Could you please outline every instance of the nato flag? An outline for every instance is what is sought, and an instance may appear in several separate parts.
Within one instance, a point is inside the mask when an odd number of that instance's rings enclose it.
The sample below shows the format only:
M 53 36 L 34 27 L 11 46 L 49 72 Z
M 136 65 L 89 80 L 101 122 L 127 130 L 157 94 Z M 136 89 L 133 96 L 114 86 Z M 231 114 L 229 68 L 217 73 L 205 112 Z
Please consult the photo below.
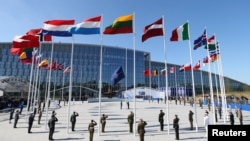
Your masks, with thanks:
M 114 73 L 112 74 L 111 79 L 111 83 L 113 86 L 117 84 L 118 82 L 124 78 L 125 78 L 125 76 L 121 65 L 120 67 L 116 69 Z

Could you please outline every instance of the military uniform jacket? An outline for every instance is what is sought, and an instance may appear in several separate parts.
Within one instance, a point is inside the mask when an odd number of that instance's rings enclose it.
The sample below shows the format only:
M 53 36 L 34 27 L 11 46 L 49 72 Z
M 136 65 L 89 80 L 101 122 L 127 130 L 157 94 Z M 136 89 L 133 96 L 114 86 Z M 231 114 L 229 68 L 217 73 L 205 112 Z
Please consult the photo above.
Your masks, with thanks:
M 179 123 L 178 125 L 179 119 L 180 118 L 175 118 L 173 121 L 173 128 L 179 128 Z
M 55 128 L 55 122 L 57 122 L 59 120 L 55 117 L 54 117 L 50 119 L 48 123 L 49 128 Z
M 138 126 L 137 130 L 138 134 L 144 134 L 145 132 L 145 127 L 147 124 L 147 122 L 143 121 L 144 122 L 140 122 L 138 125 Z
M 94 126 L 98 125 L 94 122 L 95 123 L 92 122 L 90 123 L 89 124 L 88 129 L 90 133 L 93 133 L 94 131 Z
M 128 124 L 129 122 L 130 124 L 134 122 L 134 114 L 130 114 L 127 119 L 128 120 Z
M 162 111 L 159 115 L 159 122 L 161 122 L 165 119 L 164 118 L 165 113 L 163 112 Z

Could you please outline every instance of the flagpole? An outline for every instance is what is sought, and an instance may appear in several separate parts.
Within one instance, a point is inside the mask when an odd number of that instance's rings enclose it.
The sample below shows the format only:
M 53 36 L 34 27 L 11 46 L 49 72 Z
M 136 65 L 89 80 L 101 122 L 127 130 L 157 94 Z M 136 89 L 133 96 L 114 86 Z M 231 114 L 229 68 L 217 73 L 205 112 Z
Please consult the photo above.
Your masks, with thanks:
M 134 32 L 133 37 L 133 50 L 134 48 L 133 52 L 134 56 L 133 55 L 134 59 L 133 58 L 134 62 L 134 65 L 133 63 L 134 67 L 134 79 L 133 77 L 134 85 L 134 120 L 135 118 L 134 123 L 134 131 L 133 129 L 134 133 L 134 137 L 136 135 L 136 131 L 135 133 L 136 129 L 136 114 L 137 116 L 136 111 L 136 85 L 135 87 L 136 83 L 136 66 L 135 62 L 136 64 L 135 58 L 136 60 L 135 54 L 136 56 L 135 51 L 135 32 L 134 34 L 135 28 L 135 23 L 134 25 L 135 21 L 133 20 L 133 34 Z M 134 17 L 133 19 L 135 19 L 135 13 L 134 14 L 133 13 Z
M 164 91 L 165 95 L 165 101 L 167 101 L 167 105 L 166 107 L 167 113 L 166 111 L 167 115 L 166 113 L 167 119 L 167 127 L 168 135 L 170 134 L 170 130 L 169 119 L 169 103 L 168 96 L 169 98 L 168 91 L 168 71 L 167 67 L 168 69 L 167 64 L 167 55 L 166 44 L 165 35 L 164 16 L 162 16 L 163 26 L 164 30 L 163 28 L 163 36 L 164 34 L 163 39 L 164 50 L 165 70 L 165 93 Z
M 49 71 L 49 81 L 47 93 L 49 93 L 47 95 L 46 110 L 46 116 L 45 123 L 48 123 L 48 105 L 50 98 L 50 94 L 51 80 L 51 68 Z M 49 65 L 50 64 L 52 63 L 53 56 L 54 46 L 54 42 L 52 41 L 51 56 Z M 45 124 L 45 128 L 47 131 L 47 124 Z
M 101 94 L 102 88 L 102 71 L 103 57 L 103 36 L 102 33 L 100 37 L 101 37 L 101 41 L 100 54 L 100 69 L 99 74 L 100 72 L 99 77 L 100 77 L 99 80 L 99 117 L 101 117 L 101 98 L 102 92 Z M 98 124 L 98 134 L 100 137 L 100 124 Z M 112 90 L 111 91 L 112 93 Z
M 202 102 L 203 105 L 204 99 L 204 92 L 203 83 L 203 79 L 202 70 L 200 70 L 201 81 L 202 93 L 203 97 Z
M 65 78 L 65 74 L 63 71 L 63 77 L 62 90 L 62 99 L 64 102 L 65 104 L 64 93 L 64 84 Z M 62 70 L 64 71 L 64 69 Z
M 178 94 L 177 87 L 177 83 L 176 70 L 176 66 L 174 67 L 175 71 L 175 86 L 176 98 L 176 102 L 178 100 Z M 185 71 L 185 70 L 184 69 L 184 71 Z M 176 104 L 177 104 L 178 103 L 176 103 Z
M 195 117 L 196 131 L 198 131 L 198 128 L 197 115 L 196 100 L 196 94 L 195 90 L 194 77 L 193 69 L 191 69 L 192 81 L 192 88 L 194 103 Z M 189 41 L 189 47 L 190 61 L 191 67 L 192 65 L 192 58 L 191 43 L 189 38 L 188 43 Z M 189 35 L 190 38 L 190 33 L 188 33 Z M 189 28 L 189 26 L 187 27 Z M 189 31 L 189 29 L 187 30 Z
M 70 107 L 71 103 L 72 91 L 72 86 L 73 72 L 74 71 L 73 67 L 73 63 L 74 49 L 74 37 L 72 34 L 72 43 L 71 58 L 71 63 L 70 61 L 71 65 L 70 63 L 71 68 L 70 75 L 70 82 L 69 91 L 68 106 L 67 122 L 67 133 L 69 133 L 69 129 L 70 115 Z

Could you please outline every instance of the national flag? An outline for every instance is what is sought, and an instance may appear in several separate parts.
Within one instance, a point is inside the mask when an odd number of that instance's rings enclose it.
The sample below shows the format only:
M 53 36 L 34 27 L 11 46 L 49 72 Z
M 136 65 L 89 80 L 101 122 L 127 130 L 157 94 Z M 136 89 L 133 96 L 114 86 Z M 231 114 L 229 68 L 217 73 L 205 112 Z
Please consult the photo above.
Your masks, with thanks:
M 214 55 L 210 55 L 210 59 L 212 63 L 213 62 L 217 60 L 219 56 L 219 54 L 212 54 Z
M 175 67 L 171 67 L 170 69 L 170 73 L 175 73 Z
M 121 65 L 120 67 L 115 70 L 111 77 L 111 83 L 113 86 L 117 84 L 118 82 L 124 78 L 125 78 L 125 76 Z
M 215 36 L 214 35 L 212 36 L 211 37 L 207 39 L 207 46 L 206 44 L 205 49 L 209 48 L 207 49 L 210 50 L 215 50 L 216 48 Z
M 193 68 L 193 70 L 199 70 L 200 66 L 200 59 L 195 65 Z
M 63 70 L 64 69 L 64 65 L 65 64 L 61 63 L 57 65 L 57 70 Z
M 179 68 L 179 72 L 186 71 L 190 71 L 191 69 L 191 64 L 186 64 L 184 65 Z
M 48 58 L 45 58 L 45 59 L 41 61 L 38 65 L 38 68 L 45 67 L 47 67 L 49 65 L 49 61 Z
M 133 14 L 128 14 L 130 15 L 119 16 L 121 17 L 116 18 L 114 22 L 110 25 L 106 27 L 103 33 L 104 34 L 118 34 L 133 33 Z
M 209 60 L 208 56 L 207 56 L 203 59 L 203 63 L 206 64 L 207 64 Z
M 52 63 L 46 67 L 46 70 L 51 70 L 49 69 L 56 70 L 57 70 L 57 62 L 56 61 L 52 61 Z
M 63 73 L 70 73 L 71 71 L 71 67 L 68 67 L 64 69 Z
M 144 76 L 150 76 L 150 71 L 148 70 L 144 70 L 143 72 Z
M 206 31 L 205 29 L 203 33 L 198 39 L 194 40 L 194 50 L 195 50 L 200 47 L 207 44 Z
M 149 25 L 145 26 L 144 31 L 142 37 L 142 42 L 146 41 L 147 39 L 153 37 L 158 36 L 162 36 L 163 34 L 163 20 L 162 18 Z
M 189 40 L 189 34 L 188 27 L 188 23 L 186 23 L 182 25 L 173 30 L 172 33 L 170 40 L 171 41 L 178 41 Z
M 39 37 L 34 35 L 21 35 L 19 36 L 15 36 L 12 42 L 12 48 L 33 48 L 38 47 L 40 46 Z
M 151 74 L 153 77 L 157 75 L 158 75 L 158 71 L 157 70 L 153 70 L 151 73 Z
M 30 29 L 27 33 L 26 31 L 26 35 L 35 35 L 39 37 L 39 41 L 49 41 L 47 42 L 52 41 L 52 36 L 50 35 L 43 35 L 42 32 L 42 28 L 38 28 L 36 29 Z
M 83 34 L 87 35 L 94 34 L 100 34 L 101 17 L 102 16 L 96 16 L 98 17 L 89 18 L 80 23 L 70 27 L 68 30 L 71 34 Z
M 57 36 L 68 37 L 73 36 L 71 35 L 73 34 L 69 33 L 68 28 L 69 28 L 73 25 L 74 25 L 75 20 L 47 20 L 49 21 L 45 21 L 43 26 L 42 33 L 46 35 Z
M 18 58 L 21 60 L 23 59 L 27 59 L 32 57 L 33 55 L 33 48 L 24 48 L 22 53 L 20 54 Z
M 161 75 L 166 75 L 166 69 L 162 69 L 161 71 Z

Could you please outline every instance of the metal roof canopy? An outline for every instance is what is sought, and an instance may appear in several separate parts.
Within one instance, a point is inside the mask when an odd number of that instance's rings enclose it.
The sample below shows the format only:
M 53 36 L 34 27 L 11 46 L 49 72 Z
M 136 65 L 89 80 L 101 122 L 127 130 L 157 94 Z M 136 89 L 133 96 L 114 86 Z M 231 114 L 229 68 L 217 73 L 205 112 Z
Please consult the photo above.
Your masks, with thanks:
M 21 78 L 10 76 L 0 76 L 0 90 L 3 90 L 5 92 L 28 92 L 29 90 L 29 83 L 30 85 L 29 81 L 25 80 Z

